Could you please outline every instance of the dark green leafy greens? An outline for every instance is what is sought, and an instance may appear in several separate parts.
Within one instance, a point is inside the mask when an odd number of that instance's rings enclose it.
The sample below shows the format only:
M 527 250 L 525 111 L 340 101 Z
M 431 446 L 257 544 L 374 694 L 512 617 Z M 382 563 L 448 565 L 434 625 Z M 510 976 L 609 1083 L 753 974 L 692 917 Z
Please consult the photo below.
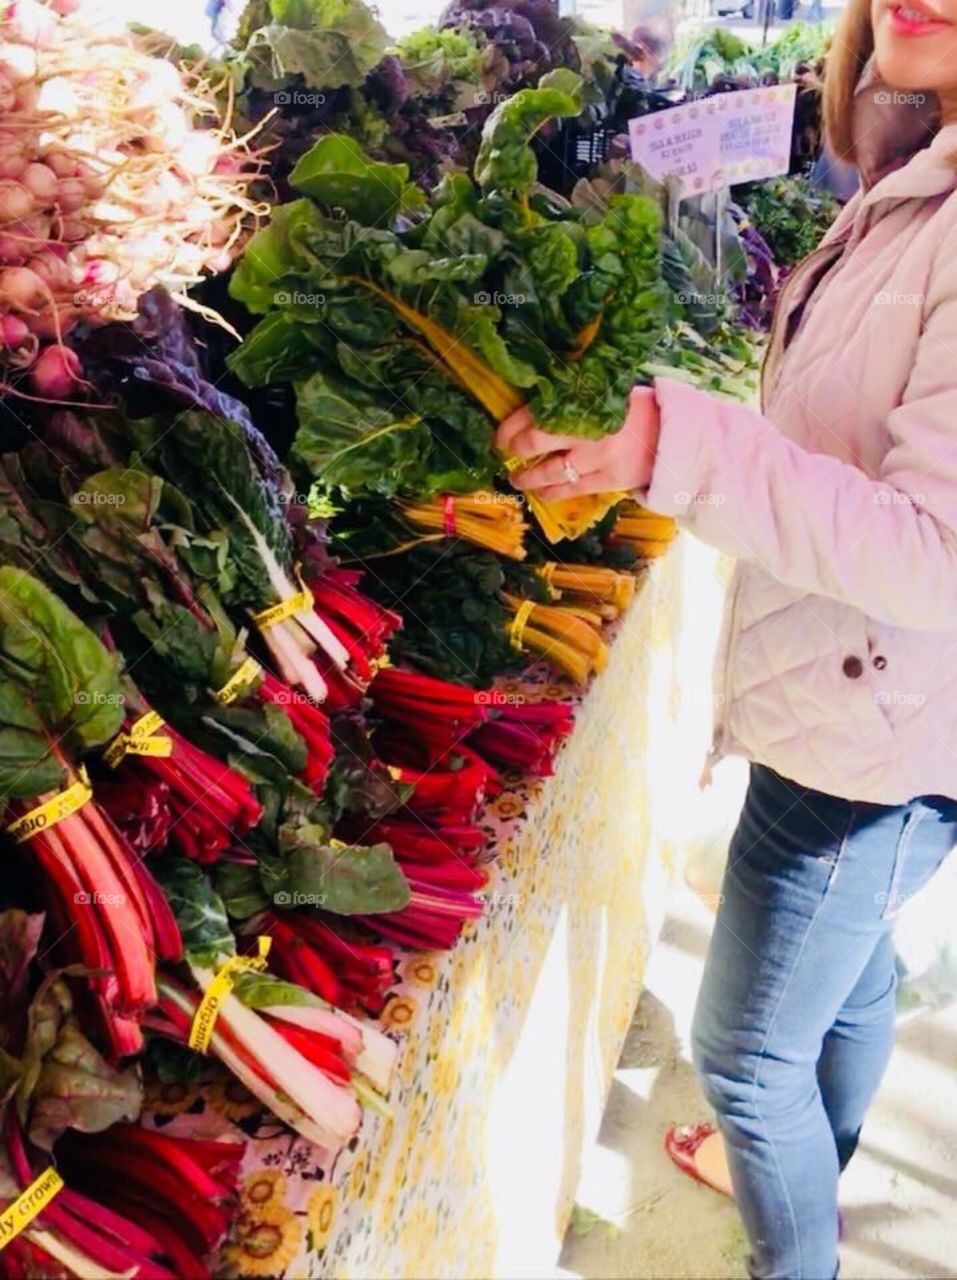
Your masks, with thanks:
M 124 712 L 117 663 L 93 633 L 45 585 L 21 569 L 8 565 L 0 567 L 0 796 L 7 798 L 32 797 L 61 787 L 70 773 L 68 761 L 111 739 L 122 724 Z

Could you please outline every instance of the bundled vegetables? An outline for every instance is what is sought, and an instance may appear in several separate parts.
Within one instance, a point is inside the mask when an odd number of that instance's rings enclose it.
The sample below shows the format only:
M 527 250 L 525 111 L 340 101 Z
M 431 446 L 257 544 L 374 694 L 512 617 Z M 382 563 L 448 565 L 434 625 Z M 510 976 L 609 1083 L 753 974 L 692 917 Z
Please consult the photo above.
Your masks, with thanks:
M 296 389 L 299 428 L 292 461 L 325 492 L 412 497 L 473 491 L 507 468 L 491 451 L 492 426 L 527 399 L 544 427 L 569 434 L 596 436 L 620 427 L 628 392 L 661 332 L 665 311 L 658 263 L 659 217 L 655 204 L 640 196 L 612 196 L 605 206 L 578 210 L 535 184 L 536 164 L 529 139 L 546 120 L 580 110 L 579 81 L 572 73 L 557 72 L 498 106 L 486 124 L 472 179 L 460 174 L 445 179 L 427 208 L 404 167 L 372 161 L 349 137 L 323 137 L 295 168 L 291 183 L 310 197 L 277 208 L 269 226 L 255 235 L 232 279 L 231 292 L 263 318 L 229 362 L 249 386 L 291 379 Z M 608 509 L 609 500 L 586 498 L 560 505 L 530 501 L 548 539 L 575 535 Z
M 0 1270 L 9 1277 L 126 1275 L 157 1280 L 205 1274 L 206 1255 L 222 1242 L 243 1144 L 194 1141 L 149 1133 L 135 1125 L 143 1101 L 138 1068 L 113 1066 L 102 1057 L 84 1033 L 72 984 L 83 975 L 73 968 L 41 975 L 36 964 L 44 918 L 13 909 L 0 913 L 0 1049 L 4 1070 L 4 1092 L 0 1110 L 0 1197 L 5 1205 Z
M 141 1022 L 156 995 L 154 975 L 155 957 L 175 959 L 180 952 L 180 938 L 153 878 L 93 798 L 82 757 L 111 740 L 123 725 L 124 699 L 115 660 L 91 632 L 45 586 L 18 568 L 0 566 L 0 671 L 4 680 L 0 711 L 0 793 L 6 812 L 6 833 L 40 873 L 60 949 L 68 960 L 85 965 L 105 1038 L 115 1055 L 134 1053 L 142 1047 Z
M 357 1131 L 361 1112 L 356 1093 L 369 1100 L 374 1088 L 387 1093 L 395 1049 L 381 1034 L 336 1011 L 310 991 L 253 969 L 237 975 L 233 989 L 221 997 L 218 1016 L 209 1031 L 209 1050 L 283 1121 L 321 1147 L 336 1151 Z M 191 985 L 169 974 L 160 981 L 159 1013 L 149 1023 L 155 1031 L 181 1043 L 189 1042 L 200 1003 L 200 993 L 208 990 L 219 967 L 236 955 L 236 945 L 223 902 L 201 870 L 193 862 L 173 861 L 163 864 L 162 881 L 182 931 Z
M 0 364 L 6 392 L 67 401 L 82 388 L 81 362 L 63 341 L 80 320 L 89 325 L 135 314 L 137 297 L 159 282 L 179 295 L 206 273 L 226 270 L 247 231 L 265 210 L 248 193 L 260 166 L 247 143 L 219 121 L 213 89 L 201 78 L 150 54 L 135 35 L 85 16 L 84 6 L 17 0 L 0 19 L 0 99 L 5 113 L 0 135 Z
M 654 558 L 664 553 L 677 534 L 677 526 L 673 519 L 652 512 L 629 500 L 619 508 L 612 530 L 611 539 L 614 544 L 626 546 L 641 558 Z

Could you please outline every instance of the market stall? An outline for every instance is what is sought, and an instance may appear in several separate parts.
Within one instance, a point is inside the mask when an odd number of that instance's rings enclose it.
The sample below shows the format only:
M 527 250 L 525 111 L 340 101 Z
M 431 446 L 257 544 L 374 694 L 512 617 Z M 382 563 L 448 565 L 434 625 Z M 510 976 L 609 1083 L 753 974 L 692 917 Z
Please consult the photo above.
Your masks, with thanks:
M 675 817 L 692 795 L 699 758 L 692 703 L 680 696 L 676 630 L 682 614 L 682 549 L 678 546 L 646 572 L 635 603 L 614 637 L 608 667 L 576 702 L 576 725 L 549 779 L 512 779 L 483 815 L 492 853 L 484 916 L 473 923 L 450 954 L 405 953 L 381 1022 L 401 1051 L 391 1119 L 367 1113 L 357 1141 L 333 1159 L 321 1160 L 308 1144 L 276 1130 L 275 1123 L 245 1125 L 252 1138 L 240 1179 L 239 1232 L 220 1260 L 224 1273 L 239 1275 L 441 1277 L 537 1275 L 557 1258 L 573 1202 L 582 1152 L 595 1137 L 613 1072 L 642 982 L 645 962 L 660 925 L 675 858 Z M 188 1095 L 170 1088 L 154 1121 L 176 1133 L 209 1136 L 229 1128 L 221 1089 Z M 535 698 L 569 693 L 540 670 L 499 686 L 501 696 Z
M 216 49 L 123 23 L 95 0 L 18 0 L 0 16 L 0 842 L 8 870 L 0 889 L 0 1277 L 79 1276 L 535 1274 L 554 1260 L 660 917 L 698 761 L 709 696 L 683 690 L 684 615 L 703 606 L 672 522 L 617 491 L 556 500 L 522 490 L 519 458 L 495 428 L 522 405 L 548 430 L 596 439 L 620 429 L 634 385 L 664 374 L 746 397 L 777 276 L 771 248 L 723 196 L 680 205 L 668 173 L 655 180 L 621 150 L 629 119 L 686 101 L 711 53 L 688 55 L 692 82 L 651 88 L 634 68 L 630 42 L 559 13 L 549 0 L 451 4 L 438 23 L 394 42 L 362 0 L 214 4 Z M 787 49 L 754 70 L 781 79 Z

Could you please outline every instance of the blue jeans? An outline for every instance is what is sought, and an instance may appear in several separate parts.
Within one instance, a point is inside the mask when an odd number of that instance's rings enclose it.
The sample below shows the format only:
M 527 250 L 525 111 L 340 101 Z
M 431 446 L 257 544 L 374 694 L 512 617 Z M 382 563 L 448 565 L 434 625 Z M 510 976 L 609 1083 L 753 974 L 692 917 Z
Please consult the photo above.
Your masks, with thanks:
M 693 1026 L 693 1060 L 726 1142 L 736 1200 L 751 1244 L 750 1274 L 762 1280 L 832 1280 L 838 1269 L 837 1178 L 855 1150 L 863 1119 L 887 1064 L 894 1038 L 896 975 L 891 930 L 900 906 L 931 877 L 957 840 L 957 801 L 925 796 L 902 806 L 855 803 L 797 786 L 763 766 L 752 766 L 750 785 L 731 849 Z

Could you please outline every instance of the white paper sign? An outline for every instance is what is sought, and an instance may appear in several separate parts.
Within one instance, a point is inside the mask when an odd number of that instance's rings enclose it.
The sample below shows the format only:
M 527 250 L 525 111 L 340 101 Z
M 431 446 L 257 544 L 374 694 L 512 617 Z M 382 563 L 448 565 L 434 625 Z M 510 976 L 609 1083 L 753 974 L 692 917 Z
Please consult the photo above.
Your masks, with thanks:
M 757 180 L 787 172 L 789 167 L 792 127 L 797 85 L 789 84 L 733 91 L 695 100 L 667 110 L 632 119 L 629 123 L 632 157 L 655 179 L 662 180 L 671 175 L 680 180 L 682 197 L 698 195 L 731 184 Z

